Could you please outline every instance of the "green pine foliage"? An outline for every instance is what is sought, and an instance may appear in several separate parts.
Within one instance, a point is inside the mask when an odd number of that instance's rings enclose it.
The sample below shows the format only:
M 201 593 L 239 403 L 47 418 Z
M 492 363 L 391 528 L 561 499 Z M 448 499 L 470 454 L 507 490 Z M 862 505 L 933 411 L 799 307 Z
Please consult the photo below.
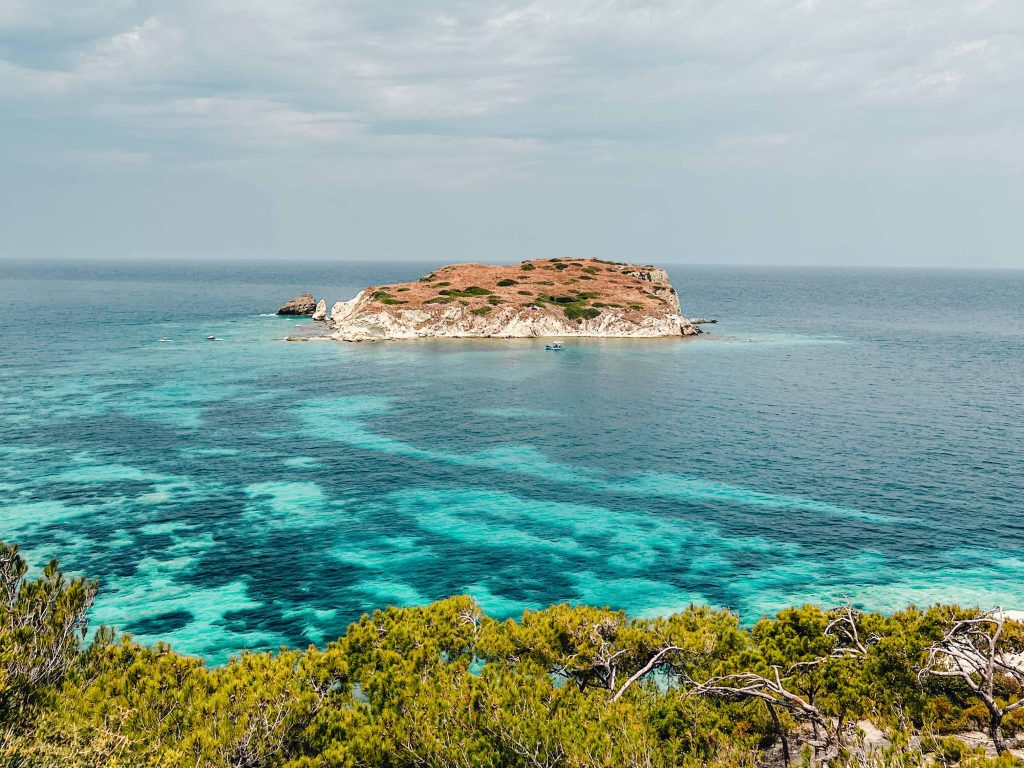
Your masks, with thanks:
M 920 674 L 930 645 L 941 639 L 953 622 L 979 613 L 952 607 L 909 609 L 891 616 L 809 606 L 787 610 L 747 628 L 730 612 L 692 606 L 670 617 L 638 619 L 604 607 L 557 605 L 500 622 L 485 615 L 470 596 L 458 596 L 422 607 L 389 608 L 365 615 L 327 647 L 244 654 L 215 669 L 161 644 L 149 648 L 101 627 L 88 639 L 86 616 L 96 594 L 95 581 L 64 578 L 55 562 L 33 579 L 16 547 L 0 544 L 0 765 L 57 768 L 192 768 L 199 766 L 248 768 L 463 767 L 548 767 L 741 768 L 784 764 L 783 744 L 792 765 L 829 764 L 862 768 L 910 768 L 959 765 L 981 768 L 1010 768 L 1017 763 L 1011 753 L 992 760 L 951 734 L 985 727 L 986 712 L 966 681 Z M 858 721 L 869 720 L 886 734 L 890 744 L 871 751 L 855 734 Z M 996 677 L 997 704 L 1009 708 L 1023 693 L 1009 673 Z M 1010 621 L 995 642 L 1013 653 L 1024 647 L 1024 627 Z M 1003 721 L 1007 734 L 1024 729 L 1023 706 Z M 750 684 L 768 692 L 776 681 L 789 697 L 748 695 Z

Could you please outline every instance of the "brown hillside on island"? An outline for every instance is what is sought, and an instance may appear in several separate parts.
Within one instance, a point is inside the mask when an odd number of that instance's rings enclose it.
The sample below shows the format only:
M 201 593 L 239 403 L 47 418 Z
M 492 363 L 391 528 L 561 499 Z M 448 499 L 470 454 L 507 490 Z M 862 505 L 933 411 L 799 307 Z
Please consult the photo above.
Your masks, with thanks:
M 591 259 L 529 260 L 509 266 L 462 264 L 442 267 L 413 282 L 368 287 L 351 301 L 335 303 L 327 319 L 329 338 L 352 341 L 426 337 L 526 337 L 573 336 L 626 337 L 687 336 L 701 332 L 682 316 L 678 296 L 665 271 L 651 265 L 634 265 Z
M 571 304 L 583 311 L 587 308 L 598 310 L 608 307 L 644 313 L 663 313 L 679 309 L 669 298 L 676 293 L 668 284 L 667 277 L 653 284 L 650 276 L 656 268 L 601 263 L 591 260 L 551 261 L 530 261 L 511 266 L 495 266 L 467 264 L 442 267 L 416 282 L 373 287 L 371 297 L 383 305 L 417 308 L 431 304 L 443 305 L 457 302 L 476 308 L 496 306 L 495 297 L 502 303 L 524 308 L 556 304 L 562 308 Z

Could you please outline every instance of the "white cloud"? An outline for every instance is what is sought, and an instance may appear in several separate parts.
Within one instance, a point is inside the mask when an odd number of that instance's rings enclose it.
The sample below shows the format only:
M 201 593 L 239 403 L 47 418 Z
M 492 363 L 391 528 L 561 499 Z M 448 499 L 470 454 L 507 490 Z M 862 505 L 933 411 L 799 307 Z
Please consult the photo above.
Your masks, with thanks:
M 763 134 L 765 135 L 723 137 L 716 140 L 716 145 L 722 147 L 762 147 L 767 148 L 778 147 L 791 141 L 794 138 L 788 134 Z
M 284 102 L 262 99 L 235 97 L 197 97 L 171 101 L 137 109 L 120 110 L 122 115 L 139 122 L 148 132 L 169 136 L 206 131 L 216 140 L 258 148 L 339 142 L 353 137 L 361 131 L 361 126 L 351 116 L 335 112 L 297 109 Z
M 100 40 L 89 49 L 76 54 L 69 81 L 69 87 L 88 88 L 96 83 L 139 87 L 159 87 L 181 70 L 188 57 L 183 45 L 186 33 L 173 24 L 155 16 L 127 30 Z
M 247 145 L 343 142 L 363 133 L 445 135 L 452 139 L 525 138 L 538 142 L 666 139 L 682 132 L 700 133 L 702 122 L 734 118 L 742 103 L 741 133 L 757 136 L 807 133 L 806 120 L 834 109 L 917 108 L 924 102 L 961 125 L 970 118 L 953 103 L 986 98 L 986 79 L 1020 82 L 1024 53 L 1021 37 L 1006 33 L 1010 21 L 1024 21 L 1024 8 L 1006 1 L 968 5 L 920 0 L 876 2 L 770 0 L 635 2 L 623 0 L 546 0 L 514 6 L 494 1 L 380 5 L 362 1 L 282 0 L 177 0 L 146 16 L 146 3 L 92 1 L 78 14 L 82 24 L 121 17 L 124 28 L 63 52 L 66 67 L 34 68 L 7 61 L 0 72 L 8 76 L 7 95 L 62 90 L 85 113 L 128 116 L 187 112 L 188 119 L 176 122 L 196 143 L 239 137 L 238 123 L 247 121 Z M 886 142 L 865 114 L 840 128 L 852 141 Z M 716 141 L 711 133 L 694 146 Z
M 286 171 L 294 188 L 326 178 L 347 185 L 363 177 L 449 190 L 478 186 L 618 192 L 619 183 L 662 190 L 686 186 L 688 175 L 736 174 L 755 168 L 752 178 L 814 173 L 824 178 L 873 169 L 881 174 L 1019 173 L 1024 167 L 1018 132 L 1024 118 L 1024 5 L 1017 0 L 730 0 L 445 0 L 425 4 L 407 0 L 158 0 L 0 1 L 0 109 L 5 109 L 0 161 L 56 148 L 56 157 L 83 168 L 93 158 L 145 157 L 145 167 L 263 170 L 270 185 Z
M 154 160 L 150 153 L 100 148 L 89 148 L 87 149 L 72 149 L 61 151 L 58 156 L 65 161 L 86 166 L 108 168 L 145 166 Z
M 65 0 L 5 0 L 0 5 L 0 30 L 9 34 L 41 30 L 56 33 L 87 30 L 96 31 L 121 22 L 125 13 L 130 12 L 135 5 L 134 0 L 92 0 L 70 3 Z

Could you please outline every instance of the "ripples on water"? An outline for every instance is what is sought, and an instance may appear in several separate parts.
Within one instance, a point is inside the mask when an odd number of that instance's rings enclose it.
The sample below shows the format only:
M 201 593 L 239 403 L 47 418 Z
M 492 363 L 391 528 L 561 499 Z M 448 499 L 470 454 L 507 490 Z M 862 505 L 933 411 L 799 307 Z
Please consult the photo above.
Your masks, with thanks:
M 70 568 L 100 577 L 103 590 L 93 618 L 219 661 L 239 649 L 325 641 L 365 610 L 471 592 L 495 616 L 564 600 L 608 604 L 639 614 L 667 613 L 696 600 L 737 609 L 745 620 L 803 601 L 835 601 L 848 594 L 867 607 L 887 609 L 939 600 L 1020 605 L 1024 571 L 1022 490 L 1024 375 L 1024 273 L 671 268 L 688 312 L 723 319 L 700 340 L 574 340 L 565 353 L 544 354 L 542 342 L 482 340 L 349 345 L 283 343 L 298 320 L 260 316 L 303 289 L 333 299 L 347 298 L 365 284 L 416 278 L 425 264 L 6 265 L 0 291 L 8 310 L 0 320 L 0 536 L 21 543 L 35 562 L 59 554 Z

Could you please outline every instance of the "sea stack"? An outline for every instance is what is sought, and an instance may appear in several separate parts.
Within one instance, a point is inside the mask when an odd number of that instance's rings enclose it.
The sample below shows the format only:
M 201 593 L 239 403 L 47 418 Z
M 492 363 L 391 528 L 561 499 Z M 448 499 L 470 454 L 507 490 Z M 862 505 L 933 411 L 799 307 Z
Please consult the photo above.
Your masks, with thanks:
M 326 322 L 330 339 L 357 341 L 438 337 L 459 338 L 600 337 L 663 337 L 696 335 L 702 331 L 682 315 L 679 299 L 664 270 L 653 266 L 628 264 L 591 259 L 529 260 L 509 266 L 461 264 L 442 267 L 414 282 L 367 287 L 351 300 L 335 303 Z
M 312 294 L 307 292 L 292 299 L 282 306 L 277 312 L 278 315 L 287 316 L 312 316 L 316 309 L 317 303 Z

